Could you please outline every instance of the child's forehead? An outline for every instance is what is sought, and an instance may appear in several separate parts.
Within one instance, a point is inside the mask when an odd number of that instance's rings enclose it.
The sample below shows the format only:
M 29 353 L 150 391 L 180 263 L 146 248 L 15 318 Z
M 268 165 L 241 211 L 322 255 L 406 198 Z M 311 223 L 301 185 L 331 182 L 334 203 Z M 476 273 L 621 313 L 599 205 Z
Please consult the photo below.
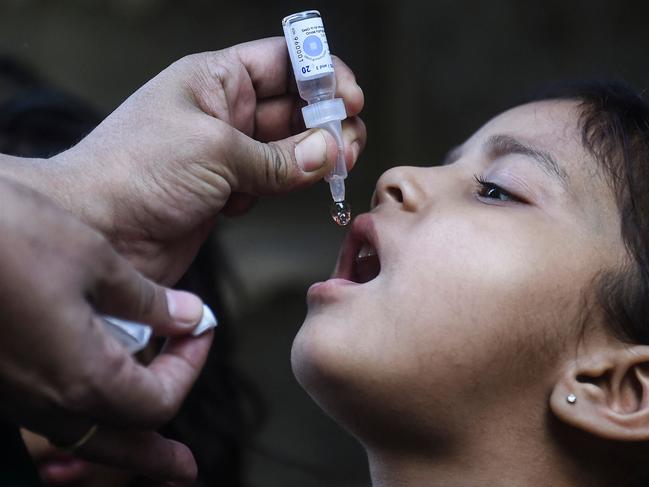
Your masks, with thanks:
M 514 107 L 496 116 L 483 125 L 477 132 L 467 140 L 466 145 L 472 145 L 481 144 L 490 137 L 494 135 L 508 135 L 541 149 L 555 152 L 556 157 L 568 160 L 583 159 L 585 150 L 581 143 L 581 133 L 579 123 L 580 115 L 579 102 L 570 100 L 549 100 L 530 103 Z
M 586 178 L 590 179 L 595 175 L 602 175 L 600 165 L 583 145 L 580 119 L 581 111 L 579 102 L 570 100 L 547 100 L 516 106 L 494 117 L 487 122 L 460 146 L 453 150 L 453 160 L 463 155 L 474 160 L 488 160 L 493 154 L 493 140 L 511 139 L 525 148 L 547 154 L 549 159 L 556 161 L 558 169 L 579 186 L 584 186 Z

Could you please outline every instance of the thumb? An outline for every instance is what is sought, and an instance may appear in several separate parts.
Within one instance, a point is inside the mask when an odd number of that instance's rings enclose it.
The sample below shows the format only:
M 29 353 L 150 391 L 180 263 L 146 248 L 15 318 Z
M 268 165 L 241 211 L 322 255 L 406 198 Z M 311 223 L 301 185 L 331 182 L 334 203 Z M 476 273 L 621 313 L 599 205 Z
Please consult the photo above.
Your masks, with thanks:
M 144 277 L 124 258 L 110 249 L 104 259 L 110 262 L 102 267 L 95 277 L 88 294 L 96 311 L 122 319 L 150 325 L 156 335 L 169 336 L 185 334 L 194 329 L 201 319 L 203 312 L 203 303 L 199 297 L 187 292 L 165 288 Z
M 241 140 L 229 144 L 231 151 L 227 158 L 236 183 L 235 191 L 256 195 L 265 195 L 282 193 L 310 185 L 322 179 L 334 166 L 338 152 L 338 146 L 333 136 L 324 129 L 310 129 L 300 134 L 278 141 L 266 143 L 259 142 L 240 133 Z

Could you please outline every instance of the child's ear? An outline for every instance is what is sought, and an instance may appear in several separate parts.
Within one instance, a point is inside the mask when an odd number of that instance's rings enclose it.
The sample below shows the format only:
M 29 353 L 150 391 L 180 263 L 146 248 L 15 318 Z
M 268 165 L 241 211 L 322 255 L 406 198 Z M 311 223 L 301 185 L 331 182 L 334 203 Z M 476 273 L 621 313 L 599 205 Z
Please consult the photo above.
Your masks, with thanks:
M 554 387 L 550 400 L 550 409 L 562 421 L 589 433 L 606 439 L 626 441 L 640 441 L 649 440 L 649 346 L 631 345 L 624 348 L 621 344 L 619 348 L 598 348 L 584 352 L 567 365 Z

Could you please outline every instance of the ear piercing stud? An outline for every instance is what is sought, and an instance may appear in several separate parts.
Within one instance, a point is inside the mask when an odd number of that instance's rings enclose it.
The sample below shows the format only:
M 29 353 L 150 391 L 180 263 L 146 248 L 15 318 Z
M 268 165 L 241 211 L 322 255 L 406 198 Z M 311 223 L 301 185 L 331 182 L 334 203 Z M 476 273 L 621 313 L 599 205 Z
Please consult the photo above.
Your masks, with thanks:
M 577 402 L 577 398 L 575 394 L 571 393 L 566 397 L 566 401 L 571 405 L 573 405 Z

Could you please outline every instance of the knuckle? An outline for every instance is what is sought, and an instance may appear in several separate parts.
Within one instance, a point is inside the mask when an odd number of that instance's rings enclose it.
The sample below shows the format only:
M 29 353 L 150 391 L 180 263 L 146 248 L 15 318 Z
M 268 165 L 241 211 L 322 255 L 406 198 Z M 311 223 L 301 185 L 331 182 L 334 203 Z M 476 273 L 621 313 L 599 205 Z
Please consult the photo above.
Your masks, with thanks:
M 205 148 L 206 152 L 203 162 L 200 163 L 205 170 L 209 171 L 209 174 L 218 178 L 213 184 L 220 187 L 222 182 L 226 182 L 225 187 L 237 187 L 239 183 L 238 176 L 239 176 L 237 168 L 240 163 L 237 153 L 236 145 L 239 135 L 233 127 L 226 122 L 217 118 L 205 119 L 197 125 L 195 132 L 199 140 L 199 145 Z
M 124 380 L 125 360 L 125 354 L 120 345 L 112 340 L 104 340 L 100 351 L 94 350 L 92 358 L 88 357 L 70 382 L 64 397 L 67 408 L 74 411 L 92 411 L 113 400 L 109 396 L 112 383 Z M 95 326 L 99 326 L 99 320 L 95 320 Z
M 166 424 L 169 421 L 176 416 L 180 408 L 179 402 L 173 398 L 173 394 L 166 394 L 161 397 L 156 405 L 155 410 L 151 410 L 151 420 L 153 424 L 160 425 Z
M 82 366 L 77 372 L 74 377 L 70 378 L 62 387 L 60 404 L 65 410 L 76 413 L 86 412 L 94 409 L 98 399 L 97 386 L 99 381 L 92 367 Z
M 216 118 L 206 118 L 197 122 L 196 129 L 202 140 L 209 141 L 208 147 L 212 148 L 217 152 L 217 156 L 225 152 L 225 148 L 232 144 L 233 136 L 233 127 L 223 120 Z
M 130 277 L 130 270 L 128 266 L 120 256 L 116 253 L 106 253 L 99 261 L 99 269 L 101 281 L 110 288 L 121 288 L 127 283 Z
M 205 53 L 193 53 L 183 56 L 176 61 L 171 65 L 178 66 L 195 66 L 200 63 L 203 58 L 205 57 Z
M 90 231 L 84 233 L 83 237 L 80 237 L 82 248 L 82 254 L 91 262 L 98 266 L 100 272 L 104 272 L 113 269 L 116 264 L 116 260 L 117 254 L 109 242 L 98 232 Z
M 182 81 L 185 87 L 193 97 L 195 101 L 202 110 L 211 115 L 221 118 L 227 118 L 229 112 L 226 102 L 225 93 L 229 70 L 227 59 L 221 53 L 205 52 L 185 56 L 172 64 L 171 68 Z
M 223 99 L 227 96 L 225 92 L 228 80 L 231 76 L 231 71 L 229 66 L 220 59 L 216 60 L 203 60 L 203 71 L 207 84 L 211 84 L 211 88 L 217 91 L 217 95 Z
M 367 133 L 365 123 L 358 117 L 351 117 L 343 122 L 343 126 L 344 132 L 349 141 L 356 141 L 361 144 L 361 147 L 364 147 Z
M 90 340 L 84 350 L 86 351 L 67 364 L 60 375 L 58 401 L 59 405 L 65 410 L 75 413 L 91 414 L 115 400 L 111 393 L 115 384 L 128 379 L 126 363 L 131 359 L 119 343 L 110 339 L 102 339 L 98 340 Z M 91 328 L 88 335 L 96 335 L 95 330 L 104 328 L 101 318 L 94 316 L 89 319 Z
M 137 315 L 143 317 L 148 317 L 154 312 L 157 299 L 157 290 L 153 284 L 144 278 L 139 278 L 138 286 L 139 290 L 138 295 L 138 304 Z
M 88 409 L 88 405 L 90 394 L 85 384 L 78 380 L 76 380 L 66 385 L 61 392 L 59 402 L 64 410 L 74 412 L 82 412 Z
M 280 145 L 274 142 L 270 142 L 262 146 L 265 152 L 264 157 L 266 161 L 265 168 L 265 182 L 269 187 L 282 186 L 288 182 L 290 174 L 291 161 Z
M 100 232 L 90 229 L 87 231 L 83 232 L 83 235 L 81 239 L 85 247 L 87 252 L 101 255 L 112 252 L 112 248 L 109 243 L 106 239 Z
M 355 123 L 358 135 L 358 139 L 364 148 L 367 136 L 367 130 L 366 125 L 363 120 L 357 117 L 355 117 Z
M 172 63 L 171 67 L 185 73 L 190 75 L 195 74 L 204 73 L 209 64 L 220 59 L 219 52 L 200 52 L 186 55 Z
M 113 378 L 117 381 L 125 380 L 129 377 L 124 377 L 127 370 L 127 366 L 131 359 L 125 349 L 118 341 L 111 339 L 105 339 L 101 341 L 100 350 L 93 353 L 95 366 L 89 371 L 88 376 L 89 381 L 93 386 L 96 391 L 104 390 Z M 103 328 L 104 324 L 102 318 L 98 317 L 94 319 L 94 326 Z

